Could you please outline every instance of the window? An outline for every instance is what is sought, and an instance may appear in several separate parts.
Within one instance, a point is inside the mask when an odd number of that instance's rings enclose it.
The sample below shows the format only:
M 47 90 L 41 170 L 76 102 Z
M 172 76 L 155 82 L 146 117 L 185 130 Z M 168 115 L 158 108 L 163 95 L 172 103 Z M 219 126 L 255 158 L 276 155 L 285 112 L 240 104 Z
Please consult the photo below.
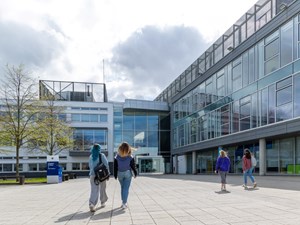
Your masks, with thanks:
M 233 92 L 241 88 L 242 84 L 242 78 L 241 74 L 242 72 L 241 67 L 241 63 L 239 63 L 239 64 L 233 67 L 232 70 L 232 80 Z
M 12 164 L 3 164 L 3 172 L 11 172 L 12 170 Z
M 108 121 L 108 117 L 107 114 L 100 114 L 100 122 L 107 122 Z
M 223 98 L 225 95 L 225 77 L 223 72 L 222 74 L 218 75 L 217 82 L 217 94 L 219 99 Z
M 278 106 L 288 103 L 292 101 L 292 87 L 290 86 L 285 88 L 284 88 L 278 91 L 277 92 L 277 106 Z
M 90 122 L 90 115 L 88 114 L 81 114 L 81 121 L 84 122 Z
M 251 126 L 250 125 L 251 106 L 251 96 L 247 96 L 240 100 L 240 131 L 250 129 Z
M 89 170 L 89 164 L 87 163 L 82 163 L 82 170 Z
M 29 171 L 37 171 L 37 166 L 39 166 L 35 163 L 31 163 L 27 165 L 29 166 Z
M 142 115 L 139 115 L 137 114 L 133 117 L 135 118 L 134 123 L 135 121 L 135 129 L 138 130 L 146 130 L 147 128 L 147 118 L 146 114 Z
M 298 74 L 294 76 L 294 117 L 300 116 L 300 91 L 299 93 L 300 87 L 300 74 Z
M 23 164 L 19 164 L 19 170 L 20 172 L 23 171 Z M 12 165 L 14 166 L 14 171 L 16 171 L 16 164 Z M 0 169 L 0 171 L 1 171 L 1 170 Z
M 80 163 L 72 163 L 72 170 L 80 170 Z
M 292 118 L 293 113 L 292 106 L 292 78 L 290 77 L 276 83 L 276 104 L 277 108 L 276 115 L 276 122 Z
M 277 31 L 265 39 L 265 75 L 266 75 L 278 69 L 279 67 L 279 32 Z
M 47 167 L 46 163 L 39 163 L 39 171 L 47 171 Z
M 71 114 L 71 120 L 74 122 L 80 121 L 80 114 Z
M 99 129 L 76 129 L 74 132 L 73 136 L 74 140 L 74 150 L 90 150 L 90 147 L 95 143 L 99 143 L 102 147 L 107 146 L 107 130 Z
M 195 143 L 197 140 L 197 119 L 193 119 L 190 124 L 191 130 L 190 128 L 191 134 L 191 143 Z
M 63 172 L 65 170 L 67 170 L 67 166 L 66 163 L 60 163 L 59 166 L 62 167 Z
M 90 117 L 90 121 L 88 122 L 98 122 L 98 115 L 96 114 L 91 114 Z
M 293 58 L 293 22 L 292 20 L 282 27 L 281 28 L 281 38 L 280 42 L 281 54 L 281 66 L 283 66 L 291 62 L 292 62 Z

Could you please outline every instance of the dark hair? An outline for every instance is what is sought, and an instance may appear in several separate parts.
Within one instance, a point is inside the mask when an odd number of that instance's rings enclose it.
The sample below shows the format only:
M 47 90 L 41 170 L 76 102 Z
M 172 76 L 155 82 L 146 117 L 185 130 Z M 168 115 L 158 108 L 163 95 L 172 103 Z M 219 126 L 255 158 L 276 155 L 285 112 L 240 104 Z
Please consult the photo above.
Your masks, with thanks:
M 247 148 L 244 149 L 244 154 L 247 159 L 251 159 L 251 153 L 249 149 Z

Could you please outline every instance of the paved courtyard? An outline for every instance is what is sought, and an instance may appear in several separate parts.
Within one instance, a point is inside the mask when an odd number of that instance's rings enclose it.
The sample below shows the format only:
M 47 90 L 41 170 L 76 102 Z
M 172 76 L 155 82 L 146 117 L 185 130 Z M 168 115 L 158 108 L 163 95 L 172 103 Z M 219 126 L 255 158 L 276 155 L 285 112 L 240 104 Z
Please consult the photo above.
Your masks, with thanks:
M 257 177 L 258 188 L 245 190 L 241 186 L 243 177 L 234 175 L 228 177 L 227 193 L 220 191 L 219 179 L 217 175 L 162 175 L 158 176 L 140 176 L 133 180 L 128 200 L 129 208 L 125 210 L 121 209 L 120 190 L 119 183 L 111 178 L 108 183 L 107 191 L 109 199 L 105 208 L 98 207 L 95 213 L 89 212 L 88 204 L 89 190 L 89 178 L 79 178 L 58 184 L 0 185 L 0 225 L 13 225 L 26 224 L 30 225 L 55 224 L 98 224 L 102 225 L 151 224 L 167 225 L 172 224 L 184 224 L 188 225 L 199 224 L 210 224 L 221 225 L 225 224 L 238 225 L 260 224 L 264 225 L 275 224 L 286 225 L 291 224 L 300 225 L 300 177 L 291 177 L 273 176 Z

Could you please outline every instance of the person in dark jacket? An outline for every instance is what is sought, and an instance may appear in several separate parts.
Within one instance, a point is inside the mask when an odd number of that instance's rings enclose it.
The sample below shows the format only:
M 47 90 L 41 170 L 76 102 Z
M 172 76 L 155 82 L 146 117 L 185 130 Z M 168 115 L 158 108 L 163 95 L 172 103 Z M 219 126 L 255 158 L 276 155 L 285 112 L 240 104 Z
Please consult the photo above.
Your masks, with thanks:
M 226 191 L 226 178 L 228 171 L 229 173 L 230 165 L 230 160 L 227 156 L 226 152 L 223 150 L 221 150 L 220 153 L 220 155 L 217 160 L 216 164 L 216 168 L 215 173 L 219 173 L 221 178 L 221 189 L 222 191 Z
M 125 209 L 128 207 L 127 202 L 128 197 L 129 193 L 129 189 L 131 182 L 131 180 L 133 175 L 135 179 L 137 175 L 137 173 L 135 161 L 132 155 L 132 151 L 131 147 L 128 143 L 124 142 L 122 143 L 121 143 L 118 149 L 118 153 L 115 158 L 114 161 L 114 175 L 115 179 L 119 178 L 118 179 L 121 186 L 121 190 L 122 208 Z

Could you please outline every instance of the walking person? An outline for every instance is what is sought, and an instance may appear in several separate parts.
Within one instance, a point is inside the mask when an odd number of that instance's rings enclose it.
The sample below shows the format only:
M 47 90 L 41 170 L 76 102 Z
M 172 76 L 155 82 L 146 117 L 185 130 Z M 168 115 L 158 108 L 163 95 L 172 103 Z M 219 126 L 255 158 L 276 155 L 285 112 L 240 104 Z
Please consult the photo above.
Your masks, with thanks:
M 242 159 L 242 164 L 243 174 L 244 182 L 243 186 L 246 190 L 248 188 L 247 185 L 247 179 L 248 175 L 253 184 L 253 188 L 255 188 L 257 186 L 257 182 L 256 184 L 255 179 L 252 174 L 253 168 L 252 169 L 251 157 L 251 153 L 249 149 L 247 148 L 245 149 L 244 150 L 244 155 Z
M 115 158 L 114 161 L 114 176 L 116 180 L 117 178 L 121 186 L 121 190 L 122 208 L 125 209 L 128 207 L 127 202 L 129 193 L 129 189 L 131 182 L 132 177 L 133 175 L 135 179 L 137 175 L 137 173 L 135 161 L 132 155 L 131 156 L 132 151 L 131 147 L 128 143 L 125 142 L 121 143 L 118 149 L 118 153 Z
M 220 153 L 220 155 L 217 160 L 216 164 L 216 168 L 215 173 L 219 173 L 220 174 L 221 182 L 221 191 L 226 191 L 226 182 L 227 184 L 226 178 L 228 171 L 229 173 L 230 165 L 230 160 L 227 155 L 227 153 L 223 150 L 221 150 Z
M 101 157 L 102 162 L 108 169 L 109 171 L 108 161 L 106 157 L 102 152 L 101 154 L 101 148 L 99 144 L 94 144 L 94 145 L 91 149 L 91 153 L 89 159 L 89 166 L 90 170 L 89 174 L 90 178 L 90 186 L 91 188 L 89 202 L 89 207 L 91 212 L 95 212 L 96 210 L 96 206 L 98 202 L 99 198 L 100 198 L 101 207 L 105 207 L 105 203 L 107 202 L 108 198 L 107 194 L 106 193 L 106 180 L 102 182 L 99 182 L 95 183 L 95 175 L 94 168 L 98 165 L 99 161 L 99 157 Z

